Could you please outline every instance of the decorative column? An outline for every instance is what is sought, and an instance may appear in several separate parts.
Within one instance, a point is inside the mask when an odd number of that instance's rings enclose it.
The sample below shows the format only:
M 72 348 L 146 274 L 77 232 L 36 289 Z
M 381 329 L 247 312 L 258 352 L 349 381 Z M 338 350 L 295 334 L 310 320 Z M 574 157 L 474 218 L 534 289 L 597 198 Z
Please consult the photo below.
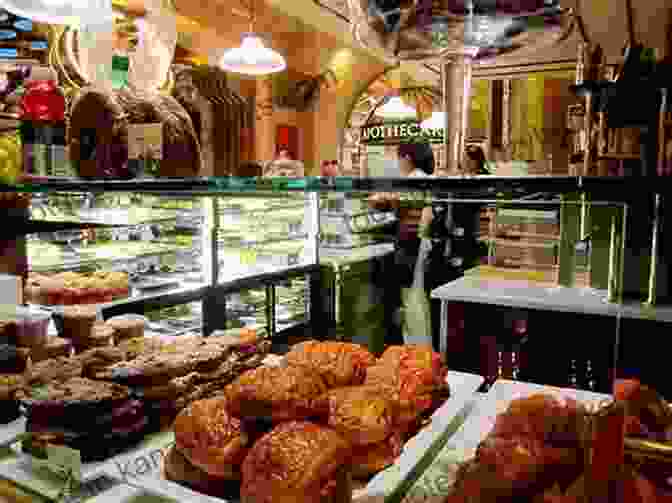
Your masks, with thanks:
M 459 173 L 464 153 L 466 136 L 468 125 L 468 110 L 469 106 L 472 80 L 472 66 L 471 59 L 467 56 L 456 56 L 449 61 L 442 63 L 442 80 L 443 110 L 445 114 L 444 139 L 444 166 L 449 175 L 455 175 Z
M 273 113 L 274 109 L 273 102 L 273 76 L 265 76 L 257 79 L 256 86 L 255 143 L 255 160 L 259 162 L 272 161 L 275 157 L 275 123 Z

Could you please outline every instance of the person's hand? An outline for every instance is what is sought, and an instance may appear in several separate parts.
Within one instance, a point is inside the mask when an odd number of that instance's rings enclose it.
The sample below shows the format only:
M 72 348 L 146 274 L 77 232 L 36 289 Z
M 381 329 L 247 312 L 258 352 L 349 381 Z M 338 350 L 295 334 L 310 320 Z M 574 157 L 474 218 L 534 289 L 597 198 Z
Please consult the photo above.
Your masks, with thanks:
M 425 207 L 422 211 L 420 222 L 421 227 L 422 226 L 428 226 L 432 223 L 433 219 L 433 212 L 431 207 Z

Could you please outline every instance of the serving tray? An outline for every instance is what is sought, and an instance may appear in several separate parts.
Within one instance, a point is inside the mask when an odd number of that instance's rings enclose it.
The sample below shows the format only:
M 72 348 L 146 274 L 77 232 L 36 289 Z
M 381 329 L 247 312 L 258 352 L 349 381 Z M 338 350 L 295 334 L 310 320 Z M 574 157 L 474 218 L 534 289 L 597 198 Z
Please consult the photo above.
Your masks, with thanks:
M 172 434 L 170 441 L 163 444 L 157 443 L 150 446 L 144 451 L 137 452 L 135 459 L 125 459 L 121 465 L 118 459 L 104 469 L 106 475 L 118 479 L 127 489 L 115 488 L 96 497 L 95 503 L 130 502 L 143 493 L 149 493 L 156 496 L 175 500 L 204 503 L 221 503 L 226 500 L 204 495 L 167 480 L 163 475 L 162 457 L 172 445 Z M 432 422 L 416 436 L 407 442 L 401 455 L 394 466 L 402 474 L 408 473 L 422 456 L 422 449 L 435 442 L 446 433 L 452 422 L 461 412 L 483 382 L 483 378 L 478 375 L 449 371 L 447 379 L 451 389 L 451 397 L 432 415 Z M 354 495 L 355 499 L 380 492 L 375 488 L 382 479 L 373 478 L 367 486 L 356 490 Z M 128 467 L 141 468 L 147 472 L 129 470 Z M 125 466 L 126 470 L 122 472 L 120 466 Z M 120 500 L 120 493 L 125 496 Z
M 385 503 L 410 503 L 416 501 L 423 501 L 428 498 L 439 498 L 447 496 L 455 482 L 459 466 L 474 456 L 478 445 L 494 427 L 496 417 L 507 409 L 512 400 L 539 393 L 543 393 L 561 398 L 571 398 L 585 404 L 601 402 L 611 396 L 609 395 L 573 389 L 559 388 L 528 383 L 505 380 L 497 380 L 487 393 L 477 397 L 473 400 L 471 412 L 465 421 L 437 454 L 412 478 L 408 478 L 397 485 L 397 490 L 380 491 L 386 496 Z M 380 475 L 388 477 L 388 488 L 393 474 Z

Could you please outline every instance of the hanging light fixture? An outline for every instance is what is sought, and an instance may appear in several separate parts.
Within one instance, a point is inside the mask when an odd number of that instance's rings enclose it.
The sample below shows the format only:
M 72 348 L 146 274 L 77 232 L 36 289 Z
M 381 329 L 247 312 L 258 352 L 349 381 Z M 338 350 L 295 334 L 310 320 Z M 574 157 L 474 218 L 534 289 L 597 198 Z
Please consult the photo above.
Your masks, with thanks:
M 254 33 L 255 13 L 254 0 L 251 0 L 250 9 L 250 29 L 248 33 L 243 34 L 241 47 L 227 50 L 222 56 L 218 64 L 223 70 L 239 74 L 256 76 L 265 75 L 281 72 L 286 69 L 286 62 L 283 56 L 277 52 L 269 48 L 265 47 L 263 41 Z
M 415 109 L 404 104 L 400 97 L 392 97 L 382 106 L 377 109 L 375 113 L 376 116 L 387 119 L 396 119 L 407 118 L 412 116 L 416 116 L 416 111 Z
M 445 128 L 445 120 L 446 115 L 445 112 L 433 112 L 429 119 L 426 120 L 421 123 L 421 129 L 441 129 Z
M 111 0 L 0 0 L 0 8 L 18 16 L 30 19 L 37 22 L 50 24 L 67 25 L 90 28 L 104 26 L 110 26 L 113 18 Z

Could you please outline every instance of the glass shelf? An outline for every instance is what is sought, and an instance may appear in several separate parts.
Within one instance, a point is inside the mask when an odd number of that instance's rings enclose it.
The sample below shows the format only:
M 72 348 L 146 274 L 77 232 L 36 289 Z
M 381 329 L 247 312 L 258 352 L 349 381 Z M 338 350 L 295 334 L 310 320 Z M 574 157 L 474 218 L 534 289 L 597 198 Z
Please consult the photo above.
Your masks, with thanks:
M 230 194 L 239 197 L 248 194 L 253 197 L 261 195 L 265 197 L 282 196 L 289 192 L 414 192 L 449 193 L 456 198 L 518 198 L 537 193 L 563 194 L 577 192 L 588 192 L 595 198 L 603 198 L 610 201 L 628 201 L 634 197 L 654 193 L 664 193 L 672 191 L 672 183 L 668 177 L 612 177 L 533 176 L 526 177 L 466 176 L 462 177 L 422 178 L 360 178 L 340 177 L 332 178 L 316 177 L 294 178 L 254 178 L 224 177 L 172 179 L 101 180 L 55 179 L 12 185 L 0 185 L 0 192 L 31 193 L 70 192 L 130 192 L 179 196 L 183 195 L 224 196 Z M 633 182 L 638 187 L 633 192 Z

